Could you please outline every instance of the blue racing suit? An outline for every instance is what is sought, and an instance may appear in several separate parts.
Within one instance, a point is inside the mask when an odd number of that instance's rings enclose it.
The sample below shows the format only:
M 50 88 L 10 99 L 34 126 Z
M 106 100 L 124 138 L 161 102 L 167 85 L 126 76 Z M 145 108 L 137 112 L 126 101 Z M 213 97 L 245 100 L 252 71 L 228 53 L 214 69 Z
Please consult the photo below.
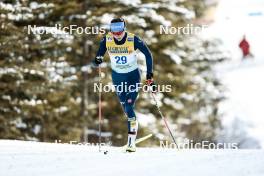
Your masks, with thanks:
M 112 81 L 115 86 L 119 86 L 125 82 L 127 87 L 132 86 L 137 86 L 140 82 L 140 73 L 136 63 L 132 62 L 131 60 L 135 57 L 128 57 L 120 55 L 116 55 L 117 52 L 130 53 L 134 50 L 135 52 L 138 48 L 145 56 L 147 68 L 147 73 L 152 74 L 153 64 L 152 53 L 151 55 L 150 51 L 147 46 L 140 38 L 133 34 L 126 32 L 122 40 L 118 41 L 117 39 L 110 37 L 112 36 L 106 35 L 100 42 L 100 46 L 96 55 L 96 57 L 104 56 L 106 51 L 114 53 L 112 58 L 111 63 L 113 61 L 114 66 L 112 66 Z M 129 122 L 131 119 L 136 120 L 136 116 L 134 111 L 134 107 L 138 94 L 138 90 L 136 89 L 131 90 L 127 90 L 126 91 L 124 87 L 123 91 L 116 91 L 117 94 L 124 110 L 127 115 L 128 119 L 128 128 L 130 127 Z M 116 47 L 125 45 L 126 42 L 132 42 L 127 45 L 127 48 Z M 126 63 L 130 61 L 132 64 L 122 65 L 122 63 Z M 129 46 L 134 46 L 133 50 Z M 111 42 L 108 46 L 107 42 Z

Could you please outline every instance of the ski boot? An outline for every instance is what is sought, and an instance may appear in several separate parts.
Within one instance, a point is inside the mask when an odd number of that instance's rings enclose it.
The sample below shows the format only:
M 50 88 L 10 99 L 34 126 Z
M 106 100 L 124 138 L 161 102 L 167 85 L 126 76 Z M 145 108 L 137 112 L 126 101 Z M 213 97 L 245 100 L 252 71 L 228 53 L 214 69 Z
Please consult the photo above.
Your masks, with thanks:
M 126 148 L 126 152 L 135 152 L 136 150 L 136 143 L 135 145 L 137 133 L 138 127 L 138 123 L 136 119 L 135 121 L 133 117 L 133 120 L 128 120 L 128 130 L 129 128 L 128 136 L 128 140 Z

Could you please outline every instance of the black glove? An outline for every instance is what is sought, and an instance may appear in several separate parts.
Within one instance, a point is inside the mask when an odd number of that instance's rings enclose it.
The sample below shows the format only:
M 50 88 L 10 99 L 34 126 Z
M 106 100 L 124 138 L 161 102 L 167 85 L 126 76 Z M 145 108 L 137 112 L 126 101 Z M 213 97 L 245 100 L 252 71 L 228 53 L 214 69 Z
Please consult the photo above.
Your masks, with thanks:
M 149 80 L 153 78 L 153 73 L 147 73 L 146 75 L 146 79 Z
M 103 56 L 98 56 L 94 59 L 94 63 L 97 65 L 100 65 L 103 61 Z
M 146 84 L 151 87 L 152 92 L 156 92 L 156 86 L 153 79 L 153 73 L 147 73 L 146 78 Z

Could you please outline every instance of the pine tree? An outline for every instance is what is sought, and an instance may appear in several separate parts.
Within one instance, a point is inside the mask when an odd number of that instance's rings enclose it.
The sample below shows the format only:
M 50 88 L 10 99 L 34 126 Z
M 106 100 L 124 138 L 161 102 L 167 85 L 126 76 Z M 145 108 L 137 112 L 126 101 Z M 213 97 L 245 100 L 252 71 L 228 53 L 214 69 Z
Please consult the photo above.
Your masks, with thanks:
M 97 116 L 97 94 L 93 90 L 94 83 L 98 81 L 98 71 L 87 66 L 94 58 L 100 39 L 105 34 L 79 34 L 74 31 L 71 35 L 68 31 L 61 35 L 28 33 L 28 25 L 35 26 L 54 26 L 58 23 L 62 26 L 76 25 L 82 27 L 106 27 L 112 17 L 122 17 L 127 21 L 127 30 L 140 36 L 147 44 L 152 52 L 154 60 L 154 78 L 157 84 L 164 85 L 172 85 L 173 91 L 168 93 L 160 93 L 158 97 L 165 115 L 171 121 L 174 132 L 181 137 L 188 137 L 198 142 L 204 139 L 213 141 L 217 130 L 221 125 L 218 112 L 218 103 L 223 99 L 221 83 L 217 79 L 212 70 L 213 65 L 225 59 L 226 55 L 217 47 L 221 44 L 216 40 L 205 40 L 194 35 L 160 35 L 160 25 L 177 27 L 184 26 L 199 17 L 205 7 L 203 0 L 193 1 L 158 0 L 152 1 L 147 0 L 137 1 L 120 1 L 91 0 L 55 1 L 51 0 L 36 2 L 6 0 L 0 3 L 1 36 L 0 41 L 0 138 L 52 141 L 58 139 L 67 141 L 72 140 L 83 140 L 85 130 L 90 129 L 96 131 L 98 123 Z M 112 132 L 111 141 L 116 145 L 121 145 L 125 143 L 127 130 L 125 118 L 115 93 L 103 93 L 103 114 L 104 120 L 103 131 Z M 139 135 L 147 133 L 166 133 L 159 120 L 159 115 L 149 95 L 141 92 L 136 105 L 137 112 L 149 115 L 153 114 L 157 119 L 156 123 L 144 128 L 140 128 Z M 104 75 L 103 84 L 111 83 L 111 70 L 108 66 L 103 68 Z M 97 142 L 97 136 L 89 134 L 89 142 Z M 139 61 L 142 67 L 145 63 L 144 58 L 140 56 Z M 142 82 L 145 78 L 145 70 L 142 71 Z M 109 59 L 106 54 L 104 59 L 107 63 Z

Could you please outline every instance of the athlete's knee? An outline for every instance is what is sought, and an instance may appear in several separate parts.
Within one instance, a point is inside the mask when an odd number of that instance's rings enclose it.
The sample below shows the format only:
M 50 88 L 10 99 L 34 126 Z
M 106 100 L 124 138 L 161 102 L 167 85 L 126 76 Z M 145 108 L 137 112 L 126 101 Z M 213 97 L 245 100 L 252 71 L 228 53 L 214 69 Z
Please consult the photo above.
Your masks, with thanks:
M 130 106 L 131 104 L 133 107 L 134 104 L 134 100 L 132 98 L 128 98 L 126 102 L 126 104 Z
M 134 101 L 132 99 L 129 99 L 125 102 L 125 106 L 126 110 L 130 110 L 133 109 L 134 105 Z

